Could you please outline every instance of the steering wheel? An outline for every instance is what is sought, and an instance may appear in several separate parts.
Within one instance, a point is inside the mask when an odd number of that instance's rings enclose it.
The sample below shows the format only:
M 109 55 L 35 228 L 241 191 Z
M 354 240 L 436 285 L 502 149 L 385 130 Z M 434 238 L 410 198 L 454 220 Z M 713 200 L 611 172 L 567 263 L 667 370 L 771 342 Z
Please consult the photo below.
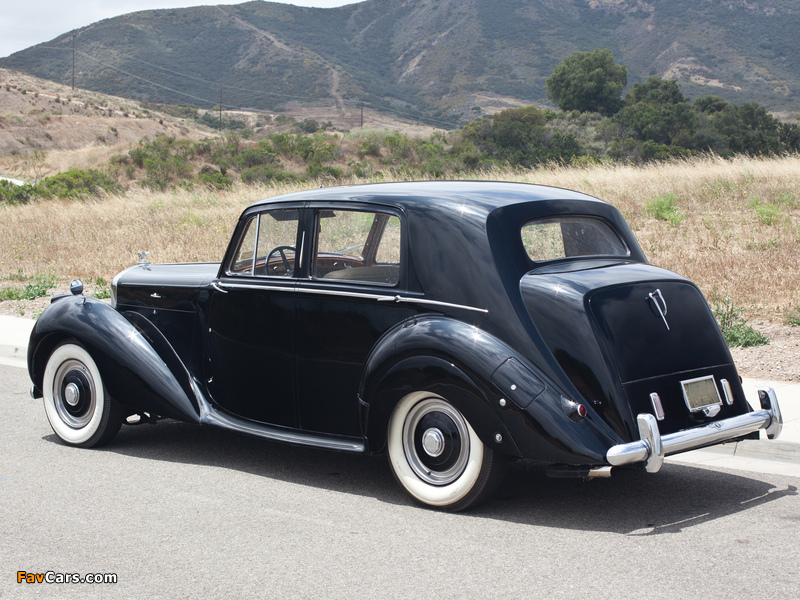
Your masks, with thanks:
M 285 276 L 290 276 L 293 274 L 293 270 L 286 256 L 286 251 L 292 251 L 296 256 L 296 248 L 291 246 L 277 246 L 268 253 L 266 260 L 265 268 L 269 276 L 269 268 L 270 260 L 273 254 L 279 254 L 285 269 Z

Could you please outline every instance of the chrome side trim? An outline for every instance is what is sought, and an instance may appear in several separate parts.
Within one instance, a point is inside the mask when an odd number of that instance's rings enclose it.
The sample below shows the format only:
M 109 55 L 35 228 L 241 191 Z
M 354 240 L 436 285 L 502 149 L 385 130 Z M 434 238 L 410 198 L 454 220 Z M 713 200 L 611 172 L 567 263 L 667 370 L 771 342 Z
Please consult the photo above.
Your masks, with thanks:
M 359 453 L 365 452 L 366 448 L 364 443 L 297 431 L 287 430 L 267 425 L 260 424 L 218 411 L 209 404 L 196 382 L 192 380 L 192 387 L 199 404 L 201 424 L 216 426 L 242 433 L 276 441 L 331 450 Z
M 614 446 L 607 451 L 606 460 L 614 466 L 645 462 L 647 472 L 656 472 L 660 469 L 663 457 L 732 440 L 764 428 L 769 439 L 776 439 L 780 434 L 782 428 L 783 420 L 775 392 L 770 388 L 760 388 L 759 393 L 762 409 L 727 419 L 712 422 L 702 426 L 661 436 L 654 416 L 645 413 L 637 416 L 640 436 L 640 440 Z
M 394 301 L 400 303 L 412 303 L 416 304 L 438 306 L 461 309 L 475 312 L 488 313 L 488 309 L 484 309 L 471 306 L 432 300 L 417 298 L 395 296 L 393 297 L 384 297 L 379 299 L 379 301 Z
M 214 288 L 221 289 L 217 286 L 223 287 L 272 291 L 295 292 L 306 294 L 315 294 L 373 300 L 384 302 L 407 303 L 455 308 L 488 314 L 489 310 L 470 306 L 419 298 L 407 297 L 396 295 L 392 296 L 318 288 L 298 287 L 281 287 L 275 286 L 221 282 L 214 282 Z
M 227 293 L 227 291 L 221 288 L 247 289 L 273 291 L 295 292 L 295 288 L 292 286 L 273 286 L 249 284 L 230 283 L 226 282 L 224 283 L 216 281 L 211 285 L 219 291 Z
M 299 287 L 295 290 L 300 293 L 311 294 L 317 294 L 344 297 L 349 297 L 363 299 L 371 299 L 379 301 L 393 300 L 395 297 L 382 295 L 363 293 L 335 290 L 331 290 L 316 288 Z

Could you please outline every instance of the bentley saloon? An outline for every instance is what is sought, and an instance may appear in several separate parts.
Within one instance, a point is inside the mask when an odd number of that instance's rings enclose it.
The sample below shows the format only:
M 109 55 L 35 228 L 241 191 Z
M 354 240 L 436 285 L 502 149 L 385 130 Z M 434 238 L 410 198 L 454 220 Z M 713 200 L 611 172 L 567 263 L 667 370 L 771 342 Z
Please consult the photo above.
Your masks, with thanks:
M 746 400 L 737 371 L 711 310 L 697 287 L 679 275 L 650 265 L 621 214 L 609 204 L 577 192 L 534 185 L 485 182 L 430 182 L 377 184 L 311 190 L 258 201 L 242 213 L 221 263 L 151 264 L 145 258 L 113 278 L 111 304 L 84 295 L 77 280 L 72 294 L 56 296 L 34 326 L 27 355 L 33 395 L 41 398 L 55 434 L 67 445 L 90 447 L 110 442 L 124 423 L 172 419 L 219 427 L 272 440 L 353 453 L 386 453 L 399 485 L 419 503 L 448 510 L 468 509 L 492 494 L 512 459 L 538 460 L 553 477 L 607 477 L 616 468 L 640 468 L 656 473 L 667 455 L 753 436 L 778 437 L 783 423 L 774 390 L 760 389 L 756 410 Z

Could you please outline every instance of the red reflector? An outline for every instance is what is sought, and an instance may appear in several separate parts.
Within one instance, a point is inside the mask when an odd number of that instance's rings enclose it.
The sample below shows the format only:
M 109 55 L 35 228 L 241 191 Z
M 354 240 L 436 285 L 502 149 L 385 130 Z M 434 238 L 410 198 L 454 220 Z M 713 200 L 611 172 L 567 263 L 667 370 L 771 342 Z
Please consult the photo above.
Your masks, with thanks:
M 651 401 L 657 421 L 661 421 L 665 418 L 665 414 L 663 406 L 660 397 L 657 393 L 651 393 L 650 396 Z
M 580 417 L 585 417 L 587 414 L 587 410 L 585 406 L 578 403 L 577 412 Z

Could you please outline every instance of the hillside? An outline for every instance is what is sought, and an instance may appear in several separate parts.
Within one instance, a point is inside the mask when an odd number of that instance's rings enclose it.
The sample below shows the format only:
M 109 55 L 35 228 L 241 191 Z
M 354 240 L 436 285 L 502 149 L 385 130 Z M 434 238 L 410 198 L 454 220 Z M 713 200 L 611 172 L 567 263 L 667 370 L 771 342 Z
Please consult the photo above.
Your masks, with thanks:
M 431 125 L 447 128 L 500 108 L 545 101 L 544 82 L 556 64 L 571 51 L 607 47 L 629 71 L 629 85 L 655 75 L 678 80 L 688 97 L 713 93 L 734 102 L 756 101 L 774 110 L 795 110 L 800 95 L 800 6 L 790 0 L 368 0 L 339 8 L 315 9 L 258 1 L 237 5 L 137 12 L 98 22 L 75 32 L 76 83 L 87 89 L 150 102 L 191 103 L 205 109 L 221 102 L 227 108 L 242 107 L 273 111 L 302 107 L 335 109 L 342 118 L 354 118 L 363 100 L 372 109 L 427 116 Z M 66 84 L 73 77 L 71 32 L 0 60 L 0 65 Z
M 193 141 L 219 137 L 219 131 L 194 118 L 177 116 L 185 112 L 182 107 L 150 104 L 68 86 L 14 71 L 0 68 L 0 176 L 13 176 L 28 181 L 71 169 L 104 168 L 113 154 L 126 154 L 146 140 L 154 140 L 160 137 Z M 334 108 L 314 107 L 292 107 L 284 117 L 273 119 L 273 115 L 261 112 L 223 111 L 225 127 L 234 119 L 247 127 L 241 133 L 261 140 L 272 132 L 297 131 L 297 124 L 309 118 L 330 122 L 332 131 L 348 131 L 357 122 L 343 118 Z M 376 127 L 382 130 L 423 137 L 432 135 L 434 128 L 392 118 L 368 109 L 364 111 L 365 132 Z M 217 114 L 214 110 L 210 123 L 216 123 Z M 206 111 L 194 111 L 198 117 Z

